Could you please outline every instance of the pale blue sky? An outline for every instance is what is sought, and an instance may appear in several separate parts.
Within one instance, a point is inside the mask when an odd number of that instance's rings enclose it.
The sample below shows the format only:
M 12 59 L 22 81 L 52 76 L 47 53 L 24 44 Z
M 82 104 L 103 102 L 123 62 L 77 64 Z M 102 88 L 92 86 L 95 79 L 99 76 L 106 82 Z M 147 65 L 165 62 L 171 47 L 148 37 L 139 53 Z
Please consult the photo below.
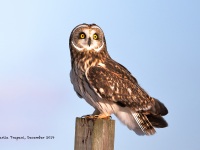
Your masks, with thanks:
M 200 70 L 200 1 L 196 0 L 143 0 L 139 1 L 133 0 L 125 0 L 117 2 L 113 0 L 109 1 L 103 0 L 99 1 L 85 0 L 51 0 L 47 1 L 41 0 L 20 0 L 16 1 L 12 0 L 2 0 L 0 3 L 0 136 L 46 136 L 48 135 L 55 136 L 55 140 L 0 140 L 0 149 L 7 150 L 72 150 L 74 147 L 74 136 L 75 118 L 93 112 L 93 110 L 83 99 L 79 99 L 74 91 L 69 79 L 70 65 L 70 59 L 68 41 L 71 30 L 77 25 L 81 23 L 97 23 L 104 31 L 107 42 L 108 50 L 113 59 L 119 62 L 128 68 L 137 79 L 140 84 L 150 95 L 159 99 L 168 107 L 169 113 L 165 118 L 169 124 L 168 128 L 158 130 L 156 135 L 149 137 L 140 137 L 123 125 L 114 117 L 116 121 L 115 138 L 115 150 L 131 150 L 138 149 L 143 150 L 147 149 L 154 150 L 186 150 L 190 149 L 195 150 L 200 150 L 200 133 L 199 129 L 200 119 L 199 114 Z

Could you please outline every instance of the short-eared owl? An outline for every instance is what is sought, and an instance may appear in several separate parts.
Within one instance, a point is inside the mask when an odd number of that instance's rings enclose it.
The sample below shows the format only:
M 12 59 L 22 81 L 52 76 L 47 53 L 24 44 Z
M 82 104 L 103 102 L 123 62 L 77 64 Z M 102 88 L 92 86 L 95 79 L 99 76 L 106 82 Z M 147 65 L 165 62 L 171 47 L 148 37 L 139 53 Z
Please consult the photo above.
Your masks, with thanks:
M 154 127 L 158 128 L 162 128 L 167 127 L 167 123 L 162 116 L 166 115 L 168 112 L 167 108 L 158 100 L 148 95 L 143 88 L 141 88 L 136 79 L 126 68 L 111 58 L 107 51 L 106 42 L 103 31 L 100 27 L 95 24 L 80 24 L 73 29 L 70 36 L 69 43 L 70 50 L 71 56 L 71 70 L 70 75 L 71 81 L 77 94 L 80 98 L 84 98 L 89 104 L 95 108 L 93 115 L 98 115 L 99 118 L 105 118 L 113 114 L 123 123 L 130 129 L 134 131 L 139 135 L 152 135 L 156 132 Z

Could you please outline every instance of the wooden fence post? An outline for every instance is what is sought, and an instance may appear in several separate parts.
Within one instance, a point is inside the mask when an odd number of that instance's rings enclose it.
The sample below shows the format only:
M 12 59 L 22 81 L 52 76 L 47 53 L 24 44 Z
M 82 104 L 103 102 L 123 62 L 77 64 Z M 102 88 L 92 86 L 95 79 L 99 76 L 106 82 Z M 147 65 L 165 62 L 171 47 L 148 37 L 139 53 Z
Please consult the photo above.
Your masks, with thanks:
M 76 118 L 75 138 L 74 149 L 75 150 L 114 150 L 114 136 L 115 126 L 115 122 L 114 120 L 102 119 L 95 119 L 95 120 L 83 118 Z

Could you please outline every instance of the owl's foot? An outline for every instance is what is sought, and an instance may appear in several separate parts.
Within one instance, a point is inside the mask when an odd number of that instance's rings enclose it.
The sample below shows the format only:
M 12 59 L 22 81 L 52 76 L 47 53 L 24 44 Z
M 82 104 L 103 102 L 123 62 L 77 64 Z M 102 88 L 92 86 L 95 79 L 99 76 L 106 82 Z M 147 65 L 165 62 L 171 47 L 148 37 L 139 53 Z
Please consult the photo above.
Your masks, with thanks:
M 104 114 L 101 114 L 93 116 L 97 118 L 95 119 L 112 119 L 112 117 Z
M 112 119 L 112 117 L 110 116 L 108 116 L 104 114 L 101 114 L 97 115 L 85 115 L 80 118 L 93 119 L 93 120 L 96 119 Z

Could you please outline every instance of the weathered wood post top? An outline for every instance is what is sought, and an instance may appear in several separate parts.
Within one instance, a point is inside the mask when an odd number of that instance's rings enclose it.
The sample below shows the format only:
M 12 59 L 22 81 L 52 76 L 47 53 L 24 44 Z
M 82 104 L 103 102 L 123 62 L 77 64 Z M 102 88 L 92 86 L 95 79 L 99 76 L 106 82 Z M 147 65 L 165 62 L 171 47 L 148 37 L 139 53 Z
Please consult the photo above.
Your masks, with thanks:
M 74 150 L 114 150 L 114 138 L 115 126 L 115 122 L 114 120 L 106 119 L 96 119 L 80 118 L 76 118 L 75 138 L 75 143 Z

